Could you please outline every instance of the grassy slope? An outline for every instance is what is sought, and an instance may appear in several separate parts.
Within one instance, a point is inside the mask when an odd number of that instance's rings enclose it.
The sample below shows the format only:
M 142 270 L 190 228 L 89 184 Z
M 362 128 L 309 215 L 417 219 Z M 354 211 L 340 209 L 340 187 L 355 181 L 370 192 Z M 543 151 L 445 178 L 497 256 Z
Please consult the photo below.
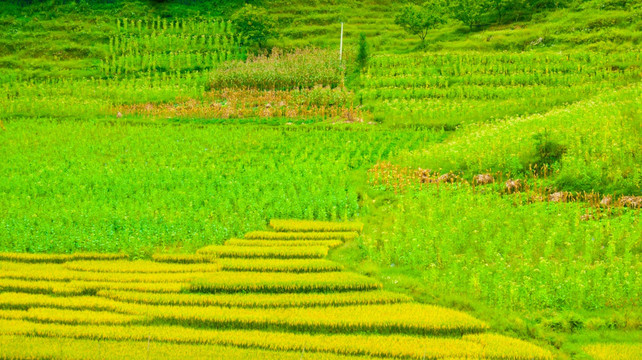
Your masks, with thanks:
M 623 47 L 630 48 L 637 46 L 642 39 L 640 9 L 634 11 L 612 10 L 599 10 L 589 4 L 572 9 L 564 9 L 536 14 L 531 20 L 501 25 L 491 24 L 471 33 L 465 26 L 453 19 L 445 26 L 430 32 L 426 39 L 426 48 L 430 50 L 483 50 L 487 51 L 506 50 L 516 51 L 536 49 L 574 49 L 581 47 L 604 50 L 615 50 Z M 401 28 L 394 24 L 394 17 L 400 3 L 379 0 L 313 1 L 266 1 L 266 5 L 278 20 L 281 27 L 280 38 L 273 41 L 276 46 L 300 47 L 309 45 L 338 48 L 341 21 L 345 21 L 344 36 L 345 43 L 354 47 L 361 32 L 365 34 L 374 52 L 389 53 L 404 53 L 421 45 L 419 40 L 403 32 Z
M 111 5 L 87 6 L 71 4 L 56 6 L 44 4 L 24 8 L 4 3 L 0 6 L 0 31 L 5 35 L 0 41 L 0 79 L 8 80 L 20 76 L 24 78 L 98 76 L 99 61 L 106 56 L 109 36 L 115 29 L 114 21 L 118 18 L 149 19 L 159 17 L 168 18 L 195 18 L 229 14 L 239 4 L 224 1 L 225 6 L 205 3 L 152 5 L 142 1 L 118 1 Z M 475 50 L 490 51 L 505 50 L 518 51 L 536 49 L 564 50 L 581 48 L 611 50 L 637 47 L 642 39 L 640 29 L 642 25 L 640 11 L 600 10 L 586 6 L 586 8 L 566 9 L 538 14 L 532 20 L 506 25 L 493 25 L 472 33 L 456 21 L 430 33 L 426 40 L 428 50 L 462 51 Z M 338 49 L 341 20 L 345 21 L 345 44 L 348 52 L 355 48 L 359 33 L 366 33 L 372 52 L 377 53 L 404 53 L 416 49 L 420 42 L 394 24 L 394 14 L 399 4 L 381 0 L 316 1 L 311 2 L 274 0 L 263 2 L 278 21 L 280 36 L 272 41 L 270 45 L 288 47 L 321 46 Z

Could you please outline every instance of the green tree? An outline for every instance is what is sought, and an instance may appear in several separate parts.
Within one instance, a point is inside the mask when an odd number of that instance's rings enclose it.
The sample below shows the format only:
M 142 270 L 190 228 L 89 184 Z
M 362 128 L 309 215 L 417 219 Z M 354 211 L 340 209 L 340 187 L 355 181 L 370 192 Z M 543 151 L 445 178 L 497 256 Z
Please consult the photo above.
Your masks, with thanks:
M 423 45 L 429 30 L 433 29 L 444 23 L 446 19 L 444 14 L 443 7 L 440 1 L 433 0 L 425 3 L 421 6 L 410 4 L 403 6 L 395 19 L 395 23 L 403 28 L 408 33 L 419 36 Z
M 364 68 L 367 64 L 369 57 L 369 51 L 367 42 L 365 34 L 361 33 L 359 37 L 358 51 L 357 56 L 357 61 L 359 68 Z
M 490 6 L 490 0 L 455 0 L 453 1 L 449 1 L 449 9 L 451 14 L 455 19 L 459 20 L 469 27 L 472 32 L 474 26 L 480 25 L 482 20 Z
M 257 45 L 260 47 L 265 47 L 267 40 L 275 36 L 275 21 L 267 12 L 264 8 L 257 7 L 250 4 L 247 4 L 232 15 L 231 22 L 236 32 L 240 34 L 245 40 L 246 44 Z
M 497 23 L 502 23 L 505 17 L 508 12 L 513 10 L 517 3 L 517 0 L 489 0 L 489 5 L 494 11 L 497 17 Z

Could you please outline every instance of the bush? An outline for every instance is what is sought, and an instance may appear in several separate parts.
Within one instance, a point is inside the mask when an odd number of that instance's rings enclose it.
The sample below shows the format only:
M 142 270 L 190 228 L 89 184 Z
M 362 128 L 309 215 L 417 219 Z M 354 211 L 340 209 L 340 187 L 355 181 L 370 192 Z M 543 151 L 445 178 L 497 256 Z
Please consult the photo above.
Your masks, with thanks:
M 236 12 L 232 17 L 231 21 L 236 32 L 240 34 L 244 39 L 245 44 L 250 45 L 256 45 L 259 47 L 265 47 L 268 39 L 274 37 L 275 33 L 275 22 L 265 9 L 254 6 L 250 4 L 247 4 Z

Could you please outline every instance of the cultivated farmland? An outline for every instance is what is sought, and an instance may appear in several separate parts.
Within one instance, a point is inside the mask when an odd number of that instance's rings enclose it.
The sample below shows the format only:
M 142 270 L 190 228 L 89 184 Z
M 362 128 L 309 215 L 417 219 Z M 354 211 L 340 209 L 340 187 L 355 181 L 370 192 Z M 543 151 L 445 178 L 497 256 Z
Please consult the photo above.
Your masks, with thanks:
M 189 0 L 18 0 L 0 5 L 0 359 L 382 359 L 642 359 L 642 216 L 642 8 L 637 0 L 455 0 L 449 1 Z
M 248 260 L 257 255 L 253 248 L 224 245 L 200 249 L 197 253 L 211 256 L 193 264 L 178 258 L 173 262 L 165 257 L 163 262 L 119 260 L 124 256 L 117 254 L 73 254 L 69 256 L 2 254 L 0 288 L 0 317 L 3 352 L 12 356 L 77 356 L 88 352 L 88 346 L 105 347 L 104 354 L 110 354 L 110 344 L 117 339 L 119 348 L 134 353 L 147 346 L 147 354 L 160 355 L 156 347 L 165 347 L 164 351 L 197 351 L 184 345 L 231 346 L 230 357 L 263 356 L 261 351 L 272 350 L 271 358 L 285 358 L 292 352 L 308 352 L 312 358 L 345 355 L 349 358 L 390 357 L 421 358 L 428 352 L 432 358 L 466 357 L 491 358 L 510 356 L 515 359 L 549 359 L 552 353 L 526 342 L 490 333 L 487 324 L 464 313 L 432 305 L 417 304 L 409 297 L 381 290 L 381 284 L 374 279 L 342 270 L 339 266 L 313 267 L 329 247 L 309 246 L 282 246 L 276 239 L 319 238 L 344 242 L 345 233 L 324 230 L 362 230 L 362 224 L 280 220 L 273 223 L 279 231 L 249 232 L 248 241 L 266 242 L 260 255 L 264 264 L 259 270 Z M 65 348 L 61 350 L 47 346 L 47 339 L 64 339 Z M 282 260 L 284 254 L 294 254 L 302 260 Z M 235 263 L 234 271 L 222 269 Z M 233 355 L 237 349 L 248 349 L 238 355 Z M 305 232 L 305 230 L 322 230 L 326 232 Z M 296 269 L 292 274 L 285 269 Z M 310 268 L 302 267 L 308 261 Z

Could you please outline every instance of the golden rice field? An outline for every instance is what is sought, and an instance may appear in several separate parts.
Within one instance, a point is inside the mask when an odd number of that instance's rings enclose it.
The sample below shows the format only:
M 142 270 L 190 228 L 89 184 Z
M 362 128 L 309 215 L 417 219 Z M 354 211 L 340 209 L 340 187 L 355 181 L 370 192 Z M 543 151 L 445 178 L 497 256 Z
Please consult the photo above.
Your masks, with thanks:
M 461 311 L 416 302 L 408 296 L 387 291 L 374 279 L 344 270 L 341 265 L 324 258 L 329 250 L 359 235 L 362 224 L 275 220 L 271 222 L 272 231 L 253 231 L 242 239 L 231 239 L 224 245 L 207 246 L 194 254 L 156 254 L 149 260 L 130 260 L 123 254 L 74 254 L 68 255 L 0 254 L 0 346 L 2 359 L 96 359 L 100 358 L 149 359 L 207 358 L 226 359 L 358 359 L 383 358 L 428 359 L 553 359 L 553 352 L 534 344 L 495 333 L 485 322 Z

